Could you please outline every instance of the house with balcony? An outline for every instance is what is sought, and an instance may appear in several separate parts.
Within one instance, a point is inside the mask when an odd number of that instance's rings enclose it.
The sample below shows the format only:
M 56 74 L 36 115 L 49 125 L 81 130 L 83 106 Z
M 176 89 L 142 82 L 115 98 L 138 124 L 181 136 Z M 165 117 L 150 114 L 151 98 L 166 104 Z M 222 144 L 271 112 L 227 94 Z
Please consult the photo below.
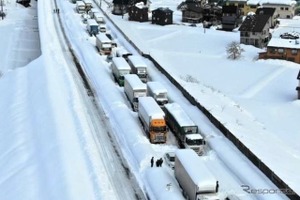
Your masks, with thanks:
M 203 18 L 203 5 L 202 1 L 194 0 L 186 0 L 178 5 L 177 9 L 181 10 L 182 12 L 182 22 L 198 23 L 202 22 Z
M 294 32 L 290 32 L 288 33 L 281 34 L 280 38 L 272 38 L 269 42 L 267 46 L 267 51 L 259 54 L 259 58 L 262 59 L 280 59 L 294 62 L 300 64 L 300 43 L 299 39 L 300 33 Z
M 252 45 L 259 48 L 262 48 L 266 46 L 270 38 L 270 36 L 269 29 L 271 25 L 269 21 L 270 16 L 268 15 L 248 15 L 243 22 L 239 29 L 240 33 L 240 42 L 241 44 Z

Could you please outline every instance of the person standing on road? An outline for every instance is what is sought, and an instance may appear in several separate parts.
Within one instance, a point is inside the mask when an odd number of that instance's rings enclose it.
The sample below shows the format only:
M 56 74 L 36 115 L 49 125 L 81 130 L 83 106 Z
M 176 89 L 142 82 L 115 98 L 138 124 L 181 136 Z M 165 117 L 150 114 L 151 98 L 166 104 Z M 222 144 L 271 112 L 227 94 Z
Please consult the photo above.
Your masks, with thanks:
M 151 167 L 153 167 L 154 161 L 154 157 L 152 157 L 150 163 L 151 161 Z

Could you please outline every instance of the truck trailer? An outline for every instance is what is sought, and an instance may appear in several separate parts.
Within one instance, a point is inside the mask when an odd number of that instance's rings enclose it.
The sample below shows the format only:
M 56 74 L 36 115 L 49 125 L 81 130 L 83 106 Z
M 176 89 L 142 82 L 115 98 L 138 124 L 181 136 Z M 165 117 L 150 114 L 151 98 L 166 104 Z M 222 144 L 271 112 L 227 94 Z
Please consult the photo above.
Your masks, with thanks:
M 152 97 L 140 97 L 138 103 L 138 115 L 141 122 L 147 135 L 148 136 L 151 143 L 165 143 L 167 139 L 167 128 L 165 118 L 165 114 L 163 111 L 155 101 Z
M 142 81 L 142 82 L 146 83 L 147 81 L 148 76 L 147 71 L 147 66 L 142 57 L 138 55 L 133 55 L 128 57 L 128 62 L 131 68 L 133 74 L 137 74 L 137 75 Z
M 206 143 L 202 136 L 199 134 L 198 130 L 199 130 L 197 125 L 193 122 L 187 114 L 178 103 L 169 103 L 164 105 L 164 109 L 166 116 L 165 118 L 168 125 L 178 140 L 182 147 L 187 148 L 193 149 L 198 155 L 202 155 L 204 154 L 205 146 Z
M 126 74 L 130 74 L 131 70 L 130 66 L 129 65 L 125 59 L 121 57 L 113 57 L 112 60 L 111 67 L 113 75 L 116 81 L 120 86 L 124 86 L 124 77 Z
M 96 47 L 102 56 L 103 55 L 110 55 L 112 50 L 112 43 L 110 39 L 104 34 L 102 33 L 100 33 L 96 35 Z
M 97 22 L 99 24 L 105 23 L 104 17 L 101 13 L 95 12 L 94 14 L 93 12 L 93 16 L 94 18 Z
M 146 88 L 146 84 L 143 83 L 136 74 L 128 74 L 123 77 L 125 77 L 124 86 L 124 91 L 128 99 L 129 100 L 134 111 L 138 111 L 138 101 L 139 97 L 145 97 L 147 92 Z
M 167 89 L 159 82 L 158 82 L 152 81 L 154 82 L 147 82 L 147 96 L 149 96 L 153 97 L 158 104 L 162 107 L 163 105 L 168 103 Z
M 90 35 L 90 36 L 95 35 L 97 35 L 99 32 L 99 26 L 97 22 L 93 19 L 87 19 L 87 30 Z
M 178 149 L 175 153 L 175 167 L 174 169 L 175 177 L 183 191 L 184 196 L 188 199 L 193 200 L 201 200 L 205 199 L 210 200 L 215 200 L 219 199 L 218 191 L 219 187 L 219 184 L 217 180 L 205 164 L 203 160 L 193 150 L 189 149 Z

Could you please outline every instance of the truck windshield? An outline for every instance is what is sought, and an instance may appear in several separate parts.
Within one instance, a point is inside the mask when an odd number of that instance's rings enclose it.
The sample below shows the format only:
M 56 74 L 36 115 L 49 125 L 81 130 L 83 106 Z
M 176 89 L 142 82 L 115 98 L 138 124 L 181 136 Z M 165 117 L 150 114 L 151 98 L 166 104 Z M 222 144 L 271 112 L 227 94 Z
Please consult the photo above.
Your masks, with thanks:
M 162 99 L 167 98 L 166 95 L 167 94 L 161 93 L 159 94 L 158 95 L 157 93 L 156 98 L 161 98 Z
M 165 131 L 166 131 L 166 126 L 161 126 L 159 127 L 152 127 L 152 131 L 156 132 Z
M 190 139 L 186 139 L 187 146 L 188 145 L 203 145 L 203 140 L 199 139 L 193 139 L 195 140 Z

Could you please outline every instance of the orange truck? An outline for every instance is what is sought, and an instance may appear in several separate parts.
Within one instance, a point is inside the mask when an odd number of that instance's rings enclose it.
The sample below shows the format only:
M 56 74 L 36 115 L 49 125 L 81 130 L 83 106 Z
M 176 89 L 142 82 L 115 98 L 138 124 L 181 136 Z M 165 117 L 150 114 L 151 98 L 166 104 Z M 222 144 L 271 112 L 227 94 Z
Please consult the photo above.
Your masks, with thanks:
M 148 136 L 151 143 L 165 143 L 167 138 L 167 127 L 165 119 L 165 114 L 158 104 L 156 102 L 152 97 L 140 97 L 138 103 L 139 101 L 138 110 L 138 114 L 140 121 L 141 121 L 145 131 Z

